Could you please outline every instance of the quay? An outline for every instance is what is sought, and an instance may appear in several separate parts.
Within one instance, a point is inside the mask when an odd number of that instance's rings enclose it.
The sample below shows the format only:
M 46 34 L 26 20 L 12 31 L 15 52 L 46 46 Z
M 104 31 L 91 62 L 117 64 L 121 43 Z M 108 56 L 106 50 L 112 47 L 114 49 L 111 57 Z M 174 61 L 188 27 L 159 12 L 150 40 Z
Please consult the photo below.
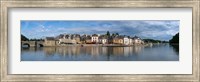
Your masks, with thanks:
M 57 47 L 72 46 L 79 46 L 83 47 L 88 46 L 95 46 L 110 47 L 123 47 L 138 46 L 152 46 L 153 44 L 152 43 L 138 44 L 127 45 L 121 44 L 59 44 L 59 42 L 57 41 L 52 42 L 38 41 L 21 41 L 21 46 L 25 46 L 26 45 L 28 47 Z

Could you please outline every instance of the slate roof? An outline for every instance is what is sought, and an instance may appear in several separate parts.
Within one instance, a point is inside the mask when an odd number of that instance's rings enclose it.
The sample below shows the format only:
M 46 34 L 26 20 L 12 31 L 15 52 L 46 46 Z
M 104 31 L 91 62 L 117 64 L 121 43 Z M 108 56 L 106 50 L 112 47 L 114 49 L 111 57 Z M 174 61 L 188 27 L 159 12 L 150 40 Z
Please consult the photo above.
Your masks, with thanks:
M 93 34 L 92 37 L 98 37 L 98 35 L 97 34 Z
M 46 40 L 55 40 L 55 38 L 53 37 L 46 37 Z
M 135 36 L 131 39 L 142 39 L 137 36 Z
M 104 35 L 102 35 L 98 37 L 100 38 L 98 39 L 108 39 L 108 36 Z
M 91 39 L 91 36 L 88 35 L 86 38 L 87 39 Z

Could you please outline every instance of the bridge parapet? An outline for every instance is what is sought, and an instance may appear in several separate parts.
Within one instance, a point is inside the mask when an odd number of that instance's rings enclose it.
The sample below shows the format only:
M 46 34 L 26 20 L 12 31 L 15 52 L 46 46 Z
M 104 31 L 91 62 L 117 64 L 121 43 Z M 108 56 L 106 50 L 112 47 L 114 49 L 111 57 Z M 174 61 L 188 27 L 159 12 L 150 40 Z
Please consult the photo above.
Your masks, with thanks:
M 28 45 L 28 47 L 35 47 L 40 46 L 38 47 L 44 46 L 44 42 L 42 41 L 21 41 L 21 46 L 26 45 Z

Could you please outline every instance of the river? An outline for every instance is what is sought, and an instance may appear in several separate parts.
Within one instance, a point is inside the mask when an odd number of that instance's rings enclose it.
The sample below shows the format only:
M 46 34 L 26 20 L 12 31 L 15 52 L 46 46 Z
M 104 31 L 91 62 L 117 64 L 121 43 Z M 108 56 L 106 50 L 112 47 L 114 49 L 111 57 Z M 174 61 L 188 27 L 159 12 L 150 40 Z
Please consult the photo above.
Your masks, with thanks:
M 34 48 L 36 47 L 24 48 L 22 46 L 21 51 L 21 61 L 179 61 L 179 52 L 178 45 L 162 44 L 154 44 L 156 45 L 148 46 L 141 46 L 121 47 L 112 47 L 92 46 L 82 46 L 84 47 L 78 46 L 74 46 L 56 47 L 40 47 Z

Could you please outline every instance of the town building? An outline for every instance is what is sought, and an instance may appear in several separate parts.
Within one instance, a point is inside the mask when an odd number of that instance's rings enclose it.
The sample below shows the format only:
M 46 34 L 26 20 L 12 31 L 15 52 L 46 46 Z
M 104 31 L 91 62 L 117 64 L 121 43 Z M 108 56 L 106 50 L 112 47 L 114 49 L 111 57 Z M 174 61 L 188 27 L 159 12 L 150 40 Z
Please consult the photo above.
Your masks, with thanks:
M 128 45 L 130 44 L 129 39 L 127 36 L 124 36 L 123 39 L 123 44 Z
M 76 44 L 80 44 L 81 43 L 80 39 L 80 35 L 78 34 L 73 34 L 71 35 L 72 39 L 76 41 Z
M 53 37 L 46 37 L 44 43 L 45 46 L 57 46 L 58 45 L 58 41 Z
M 124 44 L 124 36 L 117 36 L 113 38 L 113 44 Z
M 140 38 L 136 36 L 135 36 L 131 39 L 133 40 L 133 44 L 144 44 L 144 41 Z
M 76 44 L 77 43 L 75 39 L 73 39 L 72 35 L 68 34 L 64 34 L 64 36 L 59 39 L 59 44 Z
M 133 45 L 133 40 L 130 36 L 129 39 L 129 45 Z
M 99 42 L 98 38 L 100 37 L 96 34 L 93 34 L 92 37 L 92 42 L 94 43 L 98 43 Z
M 80 39 L 81 44 L 85 44 L 86 42 L 87 35 L 85 34 L 81 36 Z
M 85 34 L 81 36 L 78 34 L 59 34 L 61 35 L 54 37 L 56 38 L 52 37 L 46 37 L 44 45 L 45 44 L 47 46 L 53 46 L 67 44 L 93 44 L 97 43 L 104 44 L 115 44 L 130 45 L 135 45 L 144 44 L 144 41 L 140 38 L 136 36 L 132 37 L 124 35 L 109 36 L 109 37 L 106 35 L 101 35 L 93 34 L 92 36 L 90 35 Z
M 104 35 L 100 35 L 99 38 L 99 43 L 102 44 L 107 44 L 108 42 L 108 36 Z
M 91 44 L 92 42 L 92 37 L 89 35 L 87 35 L 85 41 L 86 44 Z

